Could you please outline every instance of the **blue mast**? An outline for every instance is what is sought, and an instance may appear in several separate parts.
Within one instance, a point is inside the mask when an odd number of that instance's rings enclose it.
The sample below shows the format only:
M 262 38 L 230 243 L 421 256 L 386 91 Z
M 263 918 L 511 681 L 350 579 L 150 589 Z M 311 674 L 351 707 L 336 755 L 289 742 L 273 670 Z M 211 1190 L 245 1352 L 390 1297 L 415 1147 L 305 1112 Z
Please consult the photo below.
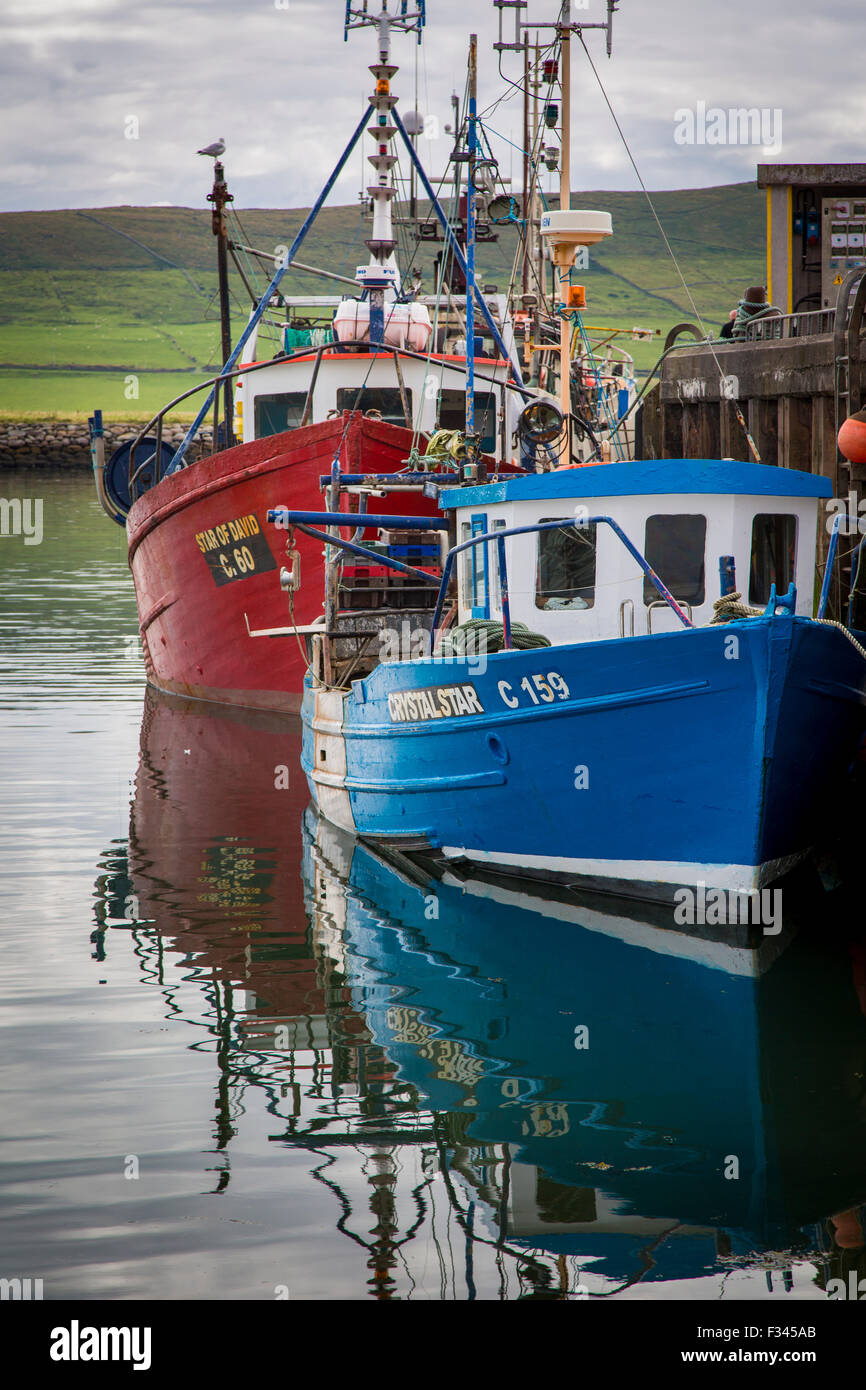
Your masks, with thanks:
M 477 34 L 470 36 L 469 65 L 468 152 L 467 211 L 467 239 L 466 252 L 467 274 L 466 301 L 466 361 L 465 430 L 467 446 L 467 463 L 474 464 L 477 451 L 475 447 L 475 404 L 474 400 L 475 364 L 475 317 L 474 313 L 476 229 L 475 183 L 477 147 Z
M 443 229 L 445 239 L 450 248 L 457 264 L 468 280 L 468 269 L 465 256 L 448 217 L 419 158 L 397 109 L 391 114 L 420 182 Z M 476 285 L 474 297 L 481 314 L 504 360 L 510 364 L 512 375 L 518 386 L 523 390 L 524 384 L 517 361 L 510 355 L 497 325 L 483 296 L 479 294 Z M 525 393 L 528 397 L 531 393 L 526 389 Z

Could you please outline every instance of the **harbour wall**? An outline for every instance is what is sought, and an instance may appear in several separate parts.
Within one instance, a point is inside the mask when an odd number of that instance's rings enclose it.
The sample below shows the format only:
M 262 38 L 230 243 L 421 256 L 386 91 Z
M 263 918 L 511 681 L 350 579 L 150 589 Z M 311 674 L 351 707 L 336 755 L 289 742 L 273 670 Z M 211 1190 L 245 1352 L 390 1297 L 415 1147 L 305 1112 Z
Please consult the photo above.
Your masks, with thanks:
M 0 421 L 0 469 L 89 469 L 91 465 L 88 425 L 86 421 Z M 117 446 L 134 438 L 142 427 L 141 422 L 105 421 L 105 456 L 107 461 Z M 192 460 L 204 452 L 210 452 L 212 428 L 202 427 L 190 452 Z M 178 447 L 188 427 L 182 423 L 165 426 L 163 436 L 165 443 Z

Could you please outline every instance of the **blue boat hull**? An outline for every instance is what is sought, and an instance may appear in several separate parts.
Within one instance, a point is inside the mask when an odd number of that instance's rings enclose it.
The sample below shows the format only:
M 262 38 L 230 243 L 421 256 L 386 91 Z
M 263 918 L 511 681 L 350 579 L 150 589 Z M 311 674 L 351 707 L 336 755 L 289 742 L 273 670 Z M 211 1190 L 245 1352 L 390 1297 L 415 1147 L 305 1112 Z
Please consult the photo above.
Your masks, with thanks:
M 443 852 L 523 874 L 594 880 L 616 890 L 664 892 L 679 884 L 749 891 L 775 879 L 821 838 L 831 806 L 862 740 L 866 702 L 866 662 L 841 630 L 805 619 L 773 617 L 740 624 L 650 636 L 489 655 L 486 660 L 412 661 L 381 665 L 348 693 L 305 691 L 303 763 L 314 799 L 326 816 L 362 837 Z

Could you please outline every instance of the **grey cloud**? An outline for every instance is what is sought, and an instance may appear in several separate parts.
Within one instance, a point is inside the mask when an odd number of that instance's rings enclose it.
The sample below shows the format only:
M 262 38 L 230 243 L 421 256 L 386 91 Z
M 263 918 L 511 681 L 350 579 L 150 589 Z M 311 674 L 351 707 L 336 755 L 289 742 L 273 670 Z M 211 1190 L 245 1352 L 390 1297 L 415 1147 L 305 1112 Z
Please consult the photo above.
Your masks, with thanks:
M 62 6 L 11 0 L 6 9 L 0 67 L 4 104 L 0 151 L 5 171 L 0 206 L 12 209 L 160 202 L 203 204 L 209 170 L 194 151 L 218 135 L 226 136 L 228 169 L 240 206 L 297 206 L 310 203 L 357 120 L 371 79 L 366 66 L 375 57 L 373 31 L 359 31 L 342 43 L 343 0 L 290 0 L 286 10 L 270 0 L 178 0 L 174 3 L 69 0 Z M 782 108 L 784 141 L 779 160 L 841 160 L 861 157 L 866 100 L 860 91 L 865 18 L 860 0 L 828 0 L 818 8 L 801 0 L 652 0 L 623 0 L 617 18 L 613 61 L 607 61 L 598 35 L 586 39 L 648 184 L 655 187 L 697 186 L 750 179 L 763 155 L 755 146 L 678 146 L 673 138 L 675 110 L 702 101 L 709 106 Z M 497 25 L 492 0 L 428 0 L 428 26 L 421 51 L 406 37 L 395 38 L 395 57 L 402 67 L 395 84 L 404 111 L 413 106 L 416 55 L 420 106 L 446 122 L 452 85 L 463 91 L 468 30 L 479 33 L 480 105 L 485 108 L 504 92 L 492 46 Z M 579 45 L 575 45 L 575 186 L 634 188 L 635 177 Z M 489 126 L 518 145 L 521 139 L 520 100 L 505 101 L 489 114 Z M 354 202 L 363 173 L 359 154 L 336 188 L 335 201 Z M 432 173 L 440 173 L 448 153 L 445 134 L 421 149 Z M 520 154 L 493 137 L 503 168 L 519 171 Z M 532 17 L 553 18 L 557 0 L 529 0 Z M 139 140 L 124 140 L 124 119 L 132 114 L 140 119 Z M 519 59 L 504 57 L 503 72 L 519 78 Z M 574 17 L 601 18 L 601 0 Z

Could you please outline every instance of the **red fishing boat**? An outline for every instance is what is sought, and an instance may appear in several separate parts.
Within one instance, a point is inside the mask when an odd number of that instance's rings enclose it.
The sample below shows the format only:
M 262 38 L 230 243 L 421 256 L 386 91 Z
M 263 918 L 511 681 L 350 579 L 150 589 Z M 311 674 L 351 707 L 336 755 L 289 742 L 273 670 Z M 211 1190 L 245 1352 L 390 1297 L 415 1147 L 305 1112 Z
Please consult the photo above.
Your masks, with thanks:
M 380 543 L 387 558 L 411 550 L 429 572 L 439 568 L 431 546 L 407 547 L 380 522 L 389 515 L 437 516 L 435 476 L 483 478 L 499 467 L 512 470 L 511 440 L 527 394 L 516 363 L 507 295 L 479 290 L 474 277 L 474 192 L 457 200 L 450 216 L 438 200 L 396 108 L 389 46 L 393 29 L 422 34 L 424 3 L 391 14 L 387 0 L 378 15 L 348 6 L 347 28 L 375 24 L 379 49 L 369 105 L 311 212 L 259 298 L 234 349 L 228 323 L 227 257 L 242 248 L 226 235 L 227 191 L 217 145 L 202 152 L 217 158 L 212 204 L 219 257 L 224 365 L 218 376 L 171 402 L 128 444 L 104 462 L 100 413 L 90 423 L 97 494 L 110 517 L 126 526 L 148 679 L 156 688 L 183 695 L 264 709 L 297 710 L 306 666 L 302 631 L 322 618 L 322 547 L 307 534 L 292 534 L 288 543 L 265 524 L 267 509 L 285 505 L 296 511 L 376 512 L 380 525 L 357 530 L 357 538 Z M 367 190 L 372 218 L 369 259 L 351 283 L 358 297 L 280 296 L 278 288 L 329 193 L 365 128 L 372 137 L 375 180 Z M 399 134 L 430 203 L 428 218 L 444 245 L 436 293 L 422 297 L 417 276 L 407 291 L 394 255 L 392 143 Z M 198 390 L 206 394 L 195 421 L 176 451 L 163 442 L 164 417 Z M 212 414 L 215 453 L 192 462 L 191 447 L 201 426 Z M 404 573 L 406 607 L 433 604 Z M 364 604 L 375 606 L 376 574 L 365 573 Z M 277 630 L 283 641 L 254 640 Z
M 321 476 L 329 476 L 336 457 L 342 474 L 367 475 L 398 471 L 411 443 L 410 432 L 355 413 L 240 445 L 163 479 L 133 506 L 128 520 L 129 556 L 137 595 L 141 636 L 148 680 L 159 690 L 262 709 L 297 710 L 306 665 L 301 641 L 256 641 L 252 632 L 312 625 L 321 613 L 322 547 L 302 532 L 291 540 L 289 549 L 308 582 L 287 596 L 279 584 L 279 571 L 286 563 L 279 534 L 264 524 L 266 511 L 285 495 L 301 499 L 300 506 L 321 506 Z M 433 504 L 418 491 L 414 496 L 401 492 L 376 502 L 386 512 L 429 509 Z

